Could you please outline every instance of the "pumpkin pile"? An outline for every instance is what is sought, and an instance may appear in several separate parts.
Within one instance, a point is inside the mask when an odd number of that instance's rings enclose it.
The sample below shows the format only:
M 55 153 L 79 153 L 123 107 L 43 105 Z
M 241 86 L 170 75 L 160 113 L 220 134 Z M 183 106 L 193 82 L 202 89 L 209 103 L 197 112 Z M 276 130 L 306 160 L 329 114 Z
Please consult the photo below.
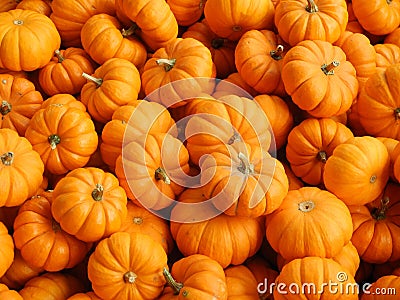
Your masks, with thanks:
M 102 299 L 106 300 L 197 299 L 243 300 L 290 299 L 384 299 L 399 299 L 400 281 L 400 0 L 18 0 L 0 0 L 0 299 L 59 300 Z

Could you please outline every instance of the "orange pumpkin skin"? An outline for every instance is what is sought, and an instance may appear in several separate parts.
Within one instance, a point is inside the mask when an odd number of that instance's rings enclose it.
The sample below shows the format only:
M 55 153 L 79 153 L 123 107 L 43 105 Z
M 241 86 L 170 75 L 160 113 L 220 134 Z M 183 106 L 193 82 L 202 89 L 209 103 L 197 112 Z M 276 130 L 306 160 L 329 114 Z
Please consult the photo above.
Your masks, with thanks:
M 57 183 L 53 193 L 53 201 L 51 207 L 51 211 L 54 218 L 60 225 L 63 230 L 83 241 L 88 242 L 93 242 L 109 236 L 120 229 L 121 225 L 127 214 L 127 200 L 125 192 L 114 175 L 97 168 L 87 167 L 89 168 L 77 168 L 70 172 Z M 79 192 L 75 189 L 79 185 Z
M 339 46 L 345 53 L 348 61 L 353 65 L 356 71 L 356 75 L 359 83 L 359 89 L 376 70 L 376 54 L 375 50 L 367 36 L 361 33 L 355 33 L 348 31 L 344 31 L 341 35 L 338 40 L 334 44 L 335 46 Z
M 293 102 L 303 110 L 305 110 L 314 117 L 330 117 L 335 115 L 339 115 L 347 111 L 350 107 L 357 95 L 359 86 L 354 66 L 346 59 L 346 55 L 340 47 L 334 46 L 328 42 L 316 40 L 305 40 L 300 42 L 295 46 L 289 49 L 283 59 L 282 76 L 286 91 L 292 98 Z
M 270 30 L 250 30 L 243 34 L 237 44 L 235 51 L 235 64 L 238 71 L 242 78 L 253 88 L 260 93 L 277 95 L 282 97 L 287 95 L 284 86 L 281 76 L 282 63 L 282 59 L 285 55 L 287 48 L 287 44 L 274 32 Z
M 316 187 L 304 187 L 297 190 L 289 191 L 286 197 L 279 208 L 271 214 L 266 216 L 266 237 L 273 249 L 285 259 L 289 260 L 308 256 L 333 257 L 339 253 L 342 249 L 350 240 L 352 232 L 352 223 L 349 211 L 345 204 L 334 195 L 325 190 L 321 190 Z M 324 220 L 324 226 L 315 228 L 315 220 Z M 298 242 L 299 238 L 304 240 L 300 245 Z
M 393 165 L 393 175 L 397 182 L 400 182 L 400 147 L 398 146 L 397 145 L 395 151 L 394 155 L 395 157 Z
M 101 134 L 102 140 L 100 147 L 102 157 L 105 163 L 113 169 L 115 168 L 115 163 L 119 155 L 121 155 L 124 142 L 124 137 L 126 137 L 125 141 L 134 139 L 135 136 L 139 136 L 143 134 L 157 132 L 164 133 L 168 132 L 174 128 L 175 123 L 167 109 L 163 106 L 155 102 L 150 102 L 142 100 L 137 100 L 129 103 L 116 109 L 112 116 L 111 120 L 105 124 Z
M 0 243 L 2 246 L 0 252 L 1 256 L 0 261 L 0 277 L 2 277 L 6 272 L 11 265 L 13 261 L 14 255 L 14 242 L 11 236 L 8 232 L 8 230 L 6 226 L 1 222 L 0 223 Z
M 39 13 L 43 14 L 49 17 L 52 11 L 51 6 L 51 1 L 49 0 L 23 0 L 18 3 L 18 4 L 16 8 L 19 9 L 26 9 L 38 12 Z
M 256 90 L 248 84 L 243 79 L 238 72 L 231 73 L 227 78 L 220 81 L 216 86 L 214 92 L 210 95 L 217 99 L 223 96 L 231 95 L 233 94 L 239 96 L 250 97 L 248 98 L 254 97 L 259 94 Z
M 17 131 L 20 136 L 24 136 L 30 120 L 36 111 L 39 110 L 43 102 L 43 99 L 39 91 L 36 91 L 34 84 L 26 78 L 19 78 L 9 74 L 0 74 L 0 97 L 1 101 L 0 106 L 0 112 L 1 116 L 0 121 L 0 128 L 9 128 Z
M 41 87 L 46 94 L 50 96 L 63 93 L 68 94 L 79 94 L 86 81 L 82 76 L 83 72 L 90 74 L 94 73 L 94 63 L 86 52 L 80 48 L 71 47 L 64 50 L 56 50 L 52 60 L 38 71 L 38 79 Z
M 252 1 L 251 3 L 243 0 L 232 2 L 228 0 L 207 0 L 204 9 L 204 15 L 212 31 L 221 37 L 236 41 L 246 32 L 253 29 L 259 30 L 264 29 L 272 29 L 273 25 L 274 7 L 271 1 L 261 0 Z
M 370 286 L 367 291 L 361 296 L 360 300 L 379 300 L 384 298 L 386 300 L 397 300 L 398 298 L 397 292 L 400 288 L 400 275 L 387 275 L 381 277 Z
M 50 17 L 56 26 L 62 39 L 62 43 L 64 47 L 81 47 L 81 40 L 80 36 L 81 30 L 86 21 L 93 15 L 103 13 L 114 16 L 116 12 L 115 9 L 115 0 L 70 0 L 66 1 L 62 0 L 53 0 L 51 4 L 52 10 Z
M 32 71 L 40 68 L 46 65 L 51 59 L 55 50 L 59 48 L 61 41 L 60 36 L 53 22 L 47 16 L 31 10 L 14 9 L 7 12 L 0 13 L 0 32 L 1 37 L 0 41 L 1 45 L 0 50 L 0 68 L 5 68 L 14 71 Z
M 293 260 L 284 266 L 275 282 L 276 286 L 281 286 L 281 289 L 274 289 L 273 295 L 275 300 L 291 300 L 298 299 L 300 293 L 306 299 L 317 295 L 322 299 L 335 299 L 357 300 L 359 292 L 353 276 L 340 264 L 329 258 L 323 258 L 310 256 Z M 307 272 L 302 271 L 307 269 Z
M 390 138 L 381 137 L 377 137 L 377 139 L 383 143 L 386 147 L 388 151 L 390 159 L 390 179 L 394 181 L 396 181 L 396 179 L 394 175 L 394 166 L 396 159 L 400 154 L 400 147 L 396 147 L 398 146 L 400 142 L 397 140 Z
M 145 299 L 156 299 L 161 293 L 166 282 L 163 276 L 163 268 L 168 270 L 167 261 L 167 256 L 162 246 L 147 235 L 138 233 L 130 234 L 126 232 L 117 232 L 99 242 L 89 259 L 88 264 L 88 275 L 93 287 L 93 291 L 100 297 L 104 299 L 114 300 Z M 146 261 L 145 265 L 142 260 Z M 111 257 L 109 253 L 113 253 Z
M 197 22 L 202 16 L 204 11 L 204 7 L 207 0 L 199 0 L 195 1 L 189 0 L 168 0 L 167 2 L 177 21 L 178 25 L 183 26 L 190 26 Z
M 0 12 L 6 12 L 10 10 L 15 9 L 18 4 L 19 0 L 2 0 L 0 3 Z
M 217 70 L 217 78 L 226 78 L 230 73 L 236 72 L 235 61 L 235 51 L 236 43 L 224 38 L 221 38 L 213 32 L 211 30 L 208 24 L 206 19 L 203 20 L 192 25 L 182 34 L 182 38 L 194 38 L 203 43 L 210 51 Z
M 135 66 L 140 67 L 144 64 L 147 58 L 146 48 L 132 33 L 130 29 L 124 30 L 117 18 L 106 14 L 98 14 L 89 18 L 85 23 L 81 31 L 81 41 L 83 47 L 94 61 L 101 65 L 109 59 L 112 58 L 123 58 L 133 63 Z
M 224 269 L 230 264 L 237 265 L 242 264 L 247 258 L 252 256 L 260 249 L 264 234 L 264 217 L 254 218 L 249 218 L 234 216 L 234 217 L 222 214 L 209 202 L 203 206 L 201 210 L 194 206 L 180 205 L 180 203 L 199 203 L 206 200 L 203 194 L 201 188 L 188 188 L 178 197 L 179 203 L 172 208 L 170 227 L 171 233 L 180 251 L 185 257 L 194 254 L 201 254 L 206 255 L 220 263 Z M 236 242 L 237 236 L 241 237 L 240 243 Z M 181 220 L 184 222 L 177 222 L 172 220 Z M 199 220 L 203 220 L 193 223 L 193 220 Z M 211 218 L 207 217 L 215 216 Z
M 131 233 L 136 233 L 136 232 L 149 235 L 151 237 L 162 245 L 166 253 L 170 254 L 174 247 L 174 242 L 169 229 L 169 225 L 165 220 L 149 211 L 145 208 L 139 206 L 130 201 L 127 204 L 127 216 L 123 221 L 119 231 Z
M 225 269 L 225 273 L 226 279 L 228 299 L 231 300 L 244 300 L 261 299 L 258 290 L 258 285 L 259 283 L 248 267 L 244 265 L 239 265 L 235 266 L 230 266 Z
M 221 265 L 216 261 L 204 255 L 199 254 L 195 254 L 183 258 L 179 260 L 172 265 L 171 273 L 167 272 L 163 272 L 167 281 L 167 285 L 164 290 L 162 296 L 158 299 L 162 300 L 175 299 L 187 299 L 188 297 L 209 300 L 216 299 L 227 300 L 227 289 L 224 271 Z M 178 287 L 175 285 L 177 282 L 183 285 Z
M 400 47 L 394 44 L 384 43 L 382 44 L 378 44 L 374 45 L 374 47 L 376 54 L 376 65 L 378 69 L 382 69 L 384 70 L 385 68 L 394 64 L 399 64 L 400 62 Z
M 397 64 L 386 67 L 386 69 L 378 69 L 376 73 L 369 78 L 364 87 L 359 93 L 357 105 L 361 124 L 367 133 L 367 134 L 375 136 L 393 138 L 399 140 L 400 138 L 400 130 L 398 124 L 400 124 L 400 98 L 396 96 L 400 93 L 400 64 Z
M 60 93 L 62 94 L 57 94 L 50 97 L 45 100 L 42 104 L 41 109 L 44 109 L 50 106 L 63 106 L 72 107 L 80 110 L 84 112 L 86 112 L 86 106 L 80 101 L 76 98 L 70 94 L 64 94 Z M 87 116 L 90 117 L 90 115 Z
M 16 291 L 14 290 L 9 290 L 9 288 L 4 284 L 0 283 L 0 295 L 1 299 L 14 300 L 23 300 L 22 296 Z
M 78 293 L 66 299 L 67 300 L 103 300 L 97 296 L 94 292 L 88 292 L 86 293 Z
M 39 153 L 45 165 L 46 170 L 54 174 L 64 174 L 70 170 L 84 166 L 96 150 L 98 143 L 98 137 L 94 127 L 93 121 L 89 118 L 88 114 L 80 109 L 63 105 L 51 105 L 46 108 L 40 110 L 35 113 L 30 122 L 25 135 L 28 140 L 32 143 L 33 149 Z
M 127 1 L 123 0 L 116 0 L 117 16 L 119 11 L 128 19 L 136 24 L 140 29 L 140 37 L 148 47 L 155 51 L 157 49 L 165 46 L 174 40 L 178 35 L 178 23 L 168 4 L 165 0 L 139 0 L 141 1 L 131 0 Z
M 71 275 L 58 272 L 51 272 L 49 273 L 45 273 L 39 276 L 35 277 L 31 279 L 25 284 L 24 288 L 19 291 L 20 295 L 25 299 L 38 300 L 49 299 L 60 300 L 64 300 L 76 293 L 85 291 L 81 282 L 75 277 Z
M 112 119 L 112 115 L 117 108 L 137 99 L 140 88 L 140 76 L 136 66 L 127 60 L 120 58 L 111 58 L 105 62 L 98 68 L 97 68 L 92 76 L 83 75 L 89 81 L 82 87 L 81 94 L 81 100 L 86 106 L 90 115 L 99 122 L 104 123 Z
M 367 136 L 356 137 L 336 147 L 332 154 L 326 162 L 323 176 L 325 187 L 348 205 L 363 205 L 372 201 L 381 194 L 384 189 L 389 178 L 390 170 L 390 160 L 388 152 L 384 144 L 375 138 Z M 336 175 L 341 173 L 341 177 Z
M 41 269 L 51 272 L 56 272 L 64 269 L 73 267 L 83 260 L 86 254 L 90 250 L 91 245 L 81 241 L 63 231 L 60 227 L 58 223 L 54 221 L 51 212 L 51 204 L 52 193 L 44 195 L 35 196 L 25 202 L 20 208 L 14 223 L 14 231 L 13 236 L 16 248 L 20 250 L 22 256 L 27 263 L 34 268 Z M 42 249 L 39 253 L 35 250 Z
M 200 181 L 204 196 L 211 201 L 216 208 L 231 216 L 256 217 L 269 214 L 276 210 L 281 204 L 288 191 L 288 180 L 282 164 L 276 159 L 272 157 L 265 151 L 258 147 L 249 147 L 247 144 L 236 142 L 234 144 L 219 148 L 217 152 L 213 152 L 203 160 L 200 163 L 201 174 Z
M 290 165 L 284 162 L 282 164 L 285 170 L 285 172 L 288 178 L 289 184 L 289 190 L 295 190 L 300 188 L 304 186 L 304 184 L 301 179 L 300 179 L 295 175 L 290 166 Z
M 396 28 L 394 31 L 389 34 L 385 36 L 384 41 L 384 43 L 394 44 L 400 47 L 400 28 Z
M 0 207 L 5 206 L 9 207 L 21 205 L 24 201 L 34 195 L 39 188 L 43 180 L 44 165 L 37 152 L 32 149 L 32 145 L 26 138 L 18 136 L 17 132 L 7 128 L 0 129 L 0 177 L 2 180 L 2 191 L 0 194 Z
M 368 205 L 356 205 L 348 206 L 353 220 L 353 231 L 352 242 L 359 252 L 361 259 L 370 263 L 381 264 L 387 262 L 394 262 L 398 260 L 400 256 L 399 252 L 400 246 L 400 242 L 398 238 L 400 231 L 399 221 L 400 219 L 400 197 L 399 199 L 400 185 L 389 182 L 383 193 L 373 202 Z M 385 240 L 386 247 L 378 252 L 379 246 Z
M 362 27 L 369 32 L 375 35 L 385 35 L 390 33 L 396 29 L 400 24 L 400 1 L 393 1 L 375 0 L 369 3 L 368 4 L 361 0 L 352 1 L 352 5 L 354 13 Z
M 318 185 L 323 183 L 323 176 L 325 164 L 327 160 L 332 154 L 336 147 L 354 137 L 351 131 L 344 125 L 327 118 L 316 119 L 310 118 L 303 121 L 289 132 L 288 143 L 286 149 L 286 156 L 290 164 L 292 171 L 305 182 L 314 185 Z
M 7 285 L 10 289 L 14 289 L 18 290 L 22 289 L 26 282 L 35 277 L 39 276 L 44 269 L 31 267 L 23 258 L 19 250 L 15 248 L 14 259 L 11 265 L 6 272 L 3 277 L 0 278 L 0 282 Z
M 180 140 L 167 133 L 154 133 L 143 135 L 127 142 L 124 146 L 123 155 L 119 156 L 116 162 L 116 167 L 115 172 L 126 192 L 129 198 L 139 205 L 144 206 L 148 209 L 160 210 L 170 206 L 174 200 L 185 188 L 181 185 L 189 171 L 189 155 L 187 150 Z
M 304 40 L 317 40 L 326 41 L 333 44 L 345 30 L 348 20 L 348 15 L 346 1 L 344 0 L 337 1 L 331 0 L 282 0 L 278 2 L 275 10 L 274 21 L 279 34 L 287 43 L 293 46 Z M 312 27 L 312 31 L 308 29 Z

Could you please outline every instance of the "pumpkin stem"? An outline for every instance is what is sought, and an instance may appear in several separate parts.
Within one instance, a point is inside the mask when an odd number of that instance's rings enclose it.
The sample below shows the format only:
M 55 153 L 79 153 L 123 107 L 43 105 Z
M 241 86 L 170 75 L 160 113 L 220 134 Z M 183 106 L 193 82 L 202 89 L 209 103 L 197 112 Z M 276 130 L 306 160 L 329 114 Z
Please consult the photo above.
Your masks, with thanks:
M 97 87 L 101 86 L 101 85 L 103 81 L 101 78 L 97 78 L 88 74 L 83 72 L 82 74 L 82 78 L 83 77 L 88 80 L 93 82 L 98 85 L 97 86 Z
M 143 219 L 140 217 L 133 217 L 133 223 L 136 225 L 141 225 L 143 223 Z
M 170 273 L 165 267 L 163 270 L 164 279 L 165 278 L 166 280 L 168 285 L 174 290 L 174 294 L 177 295 L 179 294 L 181 289 L 183 288 L 183 284 L 181 283 L 176 282 L 175 280 Z
M 48 141 L 50 145 L 52 150 L 54 150 L 61 141 L 60 137 L 58 135 L 54 134 L 53 134 L 48 137 Z
M 59 64 L 60 63 L 62 63 L 65 59 L 62 55 L 60 51 L 58 49 L 54 51 L 56 56 L 57 56 Z
M 17 26 L 22 25 L 24 24 L 23 20 L 15 19 L 17 20 L 13 20 L 13 24 L 15 25 L 19 25 Z
M 136 30 L 139 28 L 137 24 L 136 23 L 132 23 L 134 24 L 132 25 L 127 29 L 124 29 L 124 27 L 121 31 L 123 37 L 128 37 L 135 34 Z
M 383 197 L 385 198 L 381 199 L 381 203 L 380 207 L 376 208 L 372 211 L 372 215 L 377 221 L 382 220 L 386 218 L 386 213 L 388 209 L 389 201 L 390 203 L 389 197 Z
M 242 30 L 242 27 L 239 25 L 234 25 L 232 28 L 232 29 L 234 32 L 238 32 Z
M 334 69 L 340 65 L 340 62 L 335 60 L 334 61 L 327 65 L 328 64 L 325 64 L 321 66 L 321 70 L 327 75 L 334 75 Z
M 239 167 L 237 169 L 244 174 L 248 175 L 249 174 L 253 174 L 254 172 L 254 165 L 250 163 L 248 158 L 241 152 L 238 155 L 238 157 L 241 163 Z
M 164 66 L 164 70 L 167 72 L 171 70 L 175 65 L 176 61 L 176 59 L 168 59 L 160 58 L 162 59 L 157 59 L 156 62 L 159 66 L 160 65 Z
M 318 160 L 324 163 L 326 163 L 327 159 L 327 153 L 323 150 L 322 150 L 318 152 L 317 157 Z
M 202 10 L 203 9 L 206 2 L 206 0 L 200 0 L 199 5 L 199 9 Z
M 223 47 L 226 41 L 226 39 L 222 38 L 216 38 L 211 41 L 211 45 L 214 49 L 218 49 L 222 47 L 222 45 Z
M 276 60 L 278 60 L 282 59 L 282 56 L 284 48 L 283 45 L 278 45 L 276 49 L 275 50 L 271 50 L 270 53 L 271 57 Z
M 6 115 L 10 112 L 11 112 L 12 109 L 12 105 L 8 102 L 5 100 L 4 99 L 1 103 L 0 110 L 1 115 Z
M 127 283 L 135 283 L 137 276 L 134 272 L 130 271 L 126 272 L 123 276 L 124 282 Z
M 308 4 L 306 8 L 306 11 L 310 13 L 314 13 L 319 11 L 319 10 L 314 0 L 307 0 Z
M 0 156 L 0 159 L 4 166 L 9 166 L 13 163 L 14 157 L 14 153 L 12 152 L 7 152 Z
M 155 179 L 158 180 L 163 180 L 164 182 L 165 183 L 169 185 L 171 183 L 170 179 L 167 174 L 165 170 L 161 167 L 160 167 L 155 170 Z
M 395 118 L 396 120 L 400 120 L 400 106 L 398 109 L 397 107 L 394 111 Z
M 230 145 L 234 143 L 235 142 L 241 141 L 240 140 L 240 136 L 238 132 L 234 131 L 234 133 L 230 138 L 227 143 L 228 144 Z
M 315 203 L 313 201 L 309 200 L 310 201 L 304 201 L 299 203 L 298 205 L 298 209 L 303 212 L 309 212 L 313 210 L 315 206 Z
M 91 194 L 92 198 L 96 201 L 101 201 L 103 199 L 104 187 L 100 184 L 97 183 L 95 186 L 95 188 L 92 192 Z
M 377 178 L 377 176 L 376 175 L 372 175 L 370 179 L 370 183 L 375 183 Z

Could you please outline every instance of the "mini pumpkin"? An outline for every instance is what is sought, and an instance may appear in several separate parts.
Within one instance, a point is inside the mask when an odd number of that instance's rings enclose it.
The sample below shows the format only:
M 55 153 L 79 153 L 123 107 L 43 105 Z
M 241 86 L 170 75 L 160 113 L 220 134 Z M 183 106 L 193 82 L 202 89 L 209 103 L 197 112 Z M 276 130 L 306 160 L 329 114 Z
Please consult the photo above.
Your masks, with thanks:
M 52 11 L 51 6 L 51 0 L 20 0 L 16 8 L 19 9 L 26 9 L 38 12 L 39 13 L 43 14 L 49 17 Z
M 397 300 L 396 292 L 400 287 L 400 275 L 387 275 L 381 277 L 370 286 L 368 288 L 366 292 L 361 296 L 361 300 L 378 300 L 382 299 L 383 294 L 385 299 L 386 300 Z
M 375 44 L 374 47 L 376 54 L 376 65 L 378 69 L 384 69 L 389 66 L 400 63 L 400 47 L 394 44 L 384 43 L 382 44 Z
M 90 291 L 91 292 L 81 293 L 77 293 L 66 299 L 67 300 L 101 300 L 94 292 Z
M 225 269 L 225 274 L 226 278 L 228 299 L 241 299 L 245 300 L 258 299 L 263 299 L 259 292 L 262 291 L 264 295 L 268 296 L 270 291 L 269 287 L 261 286 L 262 288 L 259 288 L 259 286 L 264 284 L 264 281 L 258 283 L 257 280 L 248 267 L 244 265 L 238 265 L 236 266 L 230 266 Z M 265 288 L 265 293 L 262 289 Z
M 22 296 L 16 291 L 15 290 L 11 290 L 4 284 L 0 283 L 0 296 L 2 299 L 13 300 L 23 300 Z
M 183 26 L 188 26 L 192 25 L 198 21 L 202 16 L 204 11 L 204 7 L 207 0 L 199 0 L 195 1 L 189 0 L 168 0 L 167 2 L 177 21 L 178 25 Z
M 8 232 L 8 230 L 6 226 L 1 222 L 0 223 L 0 242 L 2 246 L 0 251 L 1 255 L 0 264 L 0 277 L 2 277 L 6 272 L 11 265 L 13 261 L 14 257 L 14 242 L 11 236 Z

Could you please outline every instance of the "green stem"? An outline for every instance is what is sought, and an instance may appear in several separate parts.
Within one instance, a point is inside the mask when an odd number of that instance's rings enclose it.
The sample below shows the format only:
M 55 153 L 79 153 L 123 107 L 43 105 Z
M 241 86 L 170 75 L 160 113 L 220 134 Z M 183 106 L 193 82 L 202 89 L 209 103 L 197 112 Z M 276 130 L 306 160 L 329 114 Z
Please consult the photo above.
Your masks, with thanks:
M 340 65 L 340 62 L 335 60 L 329 64 L 325 64 L 321 66 L 321 70 L 327 75 L 334 75 L 334 69 Z
M 52 150 L 54 150 L 61 141 L 60 137 L 58 135 L 54 134 L 53 134 L 48 137 L 48 141 L 50 145 Z
M 157 59 L 156 62 L 158 65 L 162 65 L 163 66 L 165 71 L 167 72 L 171 70 L 175 65 L 176 61 L 176 59 L 168 59 L 160 58 L 162 59 Z
M 10 112 L 11 112 L 12 109 L 12 105 L 8 102 L 5 100 L 4 99 L 1 103 L 0 110 L 1 115 L 6 115 Z
M 165 278 L 167 282 L 167 283 L 173 290 L 175 295 L 177 295 L 179 294 L 181 289 L 183 288 L 183 284 L 181 283 L 176 282 L 175 280 L 170 273 L 165 267 L 163 270 L 164 279 Z
M 128 37 L 135 34 L 136 30 L 139 29 L 138 25 L 136 23 L 132 23 L 134 24 L 132 25 L 127 29 L 122 29 L 121 32 L 123 37 Z
M 4 153 L 4 154 L 0 156 L 0 161 L 4 164 L 2 165 L 8 166 L 12 165 L 14 158 L 14 153 L 12 152 L 8 152 Z
M 270 53 L 271 57 L 276 60 L 278 60 L 282 59 L 282 56 L 284 48 L 283 45 L 278 45 L 276 49 L 275 50 L 271 50 Z
M 381 200 L 381 204 L 379 208 L 377 208 L 371 212 L 373 217 L 374 218 L 379 221 L 380 220 L 382 220 L 386 218 L 386 213 L 388 209 L 389 202 L 390 202 L 388 197 L 386 197 Z
M 104 187 L 100 184 L 96 184 L 94 189 L 91 194 L 92 198 L 96 201 L 101 201 L 103 199 Z
M 123 276 L 124 282 L 133 284 L 134 283 L 135 283 L 137 276 L 134 272 L 130 271 L 126 272 Z
M 253 174 L 254 172 L 254 165 L 250 163 L 248 157 L 246 157 L 241 151 L 238 155 L 238 157 L 241 163 L 239 167 L 238 166 L 238 170 L 244 174 L 248 175 L 249 174 Z
M 317 157 L 318 160 L 324 163 L 326 163 L 327 159 L 327 153 L 323 150 L 322 150 L 318 152 Z
M 161 167 L 160 167 L 155 170 L 155 179 L 158 180 L 163 180 L 164 182 L 165 183 L 169 185 L 171 183 L 170 179 L 167 174 L 165 170 Z
M 59 64 L 60 63 L 62 63 L 65 59 L 62 55 L 60 51 L 59 50 L 55 50 L 55 55 L 57 56 Z
M 307 12 L 312 13 L 318 12 L 319 10 L 314 0 L 307 0 L 308 4 L 306 8 Z
M 86 73 L 82 73 L 82 77 L 83 77 L 88 80 L 94 82 L 97 86 L 97 87 L 101 86 L 101 85 L 103 81 L 101 78 L 97 78 Z

